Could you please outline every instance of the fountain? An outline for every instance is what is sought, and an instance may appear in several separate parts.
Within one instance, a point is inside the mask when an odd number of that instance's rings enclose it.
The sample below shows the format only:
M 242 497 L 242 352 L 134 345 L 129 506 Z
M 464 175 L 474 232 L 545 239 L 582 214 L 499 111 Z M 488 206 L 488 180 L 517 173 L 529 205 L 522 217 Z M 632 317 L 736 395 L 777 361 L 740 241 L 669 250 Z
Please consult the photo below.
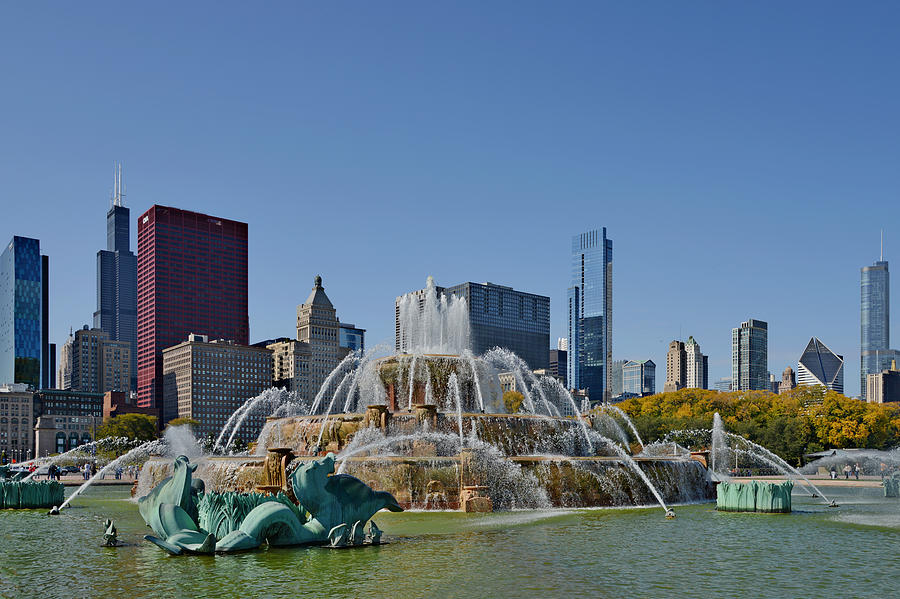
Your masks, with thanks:
M 668 503 L 712 500 L 715 489 L 703 464 L 688 452 L 672 455 L 631 455 L 631 446 L 644 446 L 633 425 L 622 411 L 608 405 L 603 412 L 583 414 L 573 396 L 556 379 L 536 376 L 522 359 L 507 349 L 495 348 L 478 357 L 472 354 L 466 299 L 438 295 L 430 277 L 424 293 L 408 294 L 398 301 L 399 352 L 382 356 L 376 351 L 350 353 L 331 373 L 309 406 L 263 396 L 250 400 L 229 420 L 216 445 L 227 448 L 229 437 L 251 409 L 271 409 L 252 455 L 211 456 L 200 461 L 196 474 L 217 492 L 276 492 L 281 483 L 269 484 L 272 460 L 288 451 L 297 465 L 314 461 L 329 453 L 335 454 L 338 474 L 350 473 L 374 488 L 389 491 L 403 508 L 479 510 L 657 504 L 668 513 Z M 141 472 L 140 489 L 150 489 L 172 470 L 169 462 L 151 459 Z M 509 381 L 525 397 L 518 412 L 509 414 L 503 402 L 501 379 Z M 283 411 L 286 404 L 294 406 L 290 414 Z M 617 421 L 623 421 L 629 433 Z
M 64 488 L 62 484 L 56 481 L 38 481 L 28 480 L 20 474 L 10 474 L 10 466 L 0 466 L 0 509 L 32 509 L 53 507 L 63 502 Z

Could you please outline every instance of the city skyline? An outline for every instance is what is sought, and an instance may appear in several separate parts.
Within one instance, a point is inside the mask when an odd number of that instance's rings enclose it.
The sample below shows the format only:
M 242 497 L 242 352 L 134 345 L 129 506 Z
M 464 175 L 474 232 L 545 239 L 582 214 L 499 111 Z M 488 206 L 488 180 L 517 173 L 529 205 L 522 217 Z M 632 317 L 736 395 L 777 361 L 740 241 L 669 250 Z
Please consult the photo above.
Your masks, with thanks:
M 70 327 L 88 323 L 97 300 L 93 282 L 108 201 L 110 163 L 123 158 L 129 173 L 128 205 L 136 215 L 157 203 L 250 222 L 250 341 L 290 335 L 295 307 L 306 295 L 310 276 L 325 275 L 331 295 L 369 336 L 369 346 L 392 341 L 392 299 L 432 274 L 440 281 L 491 281 L 551 298 L 551 338 L 566 335 L 565 292 L 569 284 L 569 238 L 586 228 L 605 226 L 616 241 L 614 359 L 651 359 L 661 365 L 668 341 L 689 330 L 703 344 L 713 381 L 730 373 L 730 329 L 749 315 L 769 322 L 769 371 L 780 373 L 812 335 L 827 339 L 835 352 L 846 356 L 846 393 L 858 395 L 859 269 L 876 261 L 884 207 L 895 201 L 896 173 L 896 83 L 858 75 L 897 49 L 888 27 L 896 9 L 875 9 L 865 17 L 822 7 L 812 28 L 807 11 L 789 8 L 776 25 L 751 8 L 687 8 L 690 36 L 670 30 L 667 10 L 649 16 L 631 7 L 578 8 L 582 22 L 562 24 L 556 15 L 531 7 L 506 31 L 504 11 L 490 6 L 465 22 L 473 28 L 471 45 L 448 61 L 447 49 L 462 20 L 434 20 L 429 7 L 410 8 L 402 29 L 365 6 L 339 32 L 306 24 L 336 22 L 329 7 L 311 7 L 299 35 L 249 36 L 246 48 L 229 49 L 237 14 L 190 36 L 164 28 L 159 15 L 104 15 L 100 11 L 12 6 L 4 48 L 35 47 L 29 61 L 11 65 L 9 82 L 34 90 L 27 105 L 15 94 L 0 100 L 4 112 L 18 115 L 6 133 L 0 197 L 17 205 L 2 234 L 37 238 L 52 259 L 50 341 L 62 346 Z M 154 67 L 159 44 L 131 44 L 156 30 L 184 60 L 163 73 Z M 843 239 L 797 269 L 803 239 Z M 733 225 L 751 219 L 767 223 L 753 234 L 751 252 Z M 369 71 L 388 64 L 388 95 L 379 95 Z M 678 91 L 663 106 L 648 97 L 679 82 Z M 374 53 L 373 22 L 393 39 Z M 895 229 L 885 230 L 885 261 L 894 260 Z M 275 93 L 246 97 L 241 90 L 264 83 Z M 757 49 L 755 28 L 766 22 L 768 43 Z M 419 231 L 413 224 L 430 211 L 439 216 Z M 56 102 L 62 88 L 79 90 L 64 105 Z M 258 74 L 243 68 L 247 60 L 270 65 Z M 320 47 L 335 49 L 308 61 L 303 54 Z M 116 94 L 107 94 L 109 73 L 117 73 Z M 672 50 L 664 62 L 654 53 L 660 44 Z M 754 54 L 737 50 L 730 41 L 756 48 Z M 307 226 L 335 218 L 336 228 Z M 222 53 L 214 56 L 194 49 L 215 46 Z M 202 18 L 203 8 L 189 7 L 189 17 Z M 598 40 L 595 23 L 609 23 Z M 701 257 L 688 270 L 685 256 Z

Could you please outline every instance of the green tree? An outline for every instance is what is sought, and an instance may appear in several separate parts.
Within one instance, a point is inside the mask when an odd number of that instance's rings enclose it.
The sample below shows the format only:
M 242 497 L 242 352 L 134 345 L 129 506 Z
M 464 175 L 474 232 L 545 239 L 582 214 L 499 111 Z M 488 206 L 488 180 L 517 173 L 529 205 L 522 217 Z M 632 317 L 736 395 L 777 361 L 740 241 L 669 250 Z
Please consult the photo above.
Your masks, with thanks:
M 191 418 L 177 418 L 170 420 L 167 424 L 167 428 L 172 427 L 184 426 L 186 425 L 190 426 L 192 430 L 199 426 L 200 423 L 196 420 Z
M 148 441 L 157 438 L 157 420 L 155 416 L 140 414 L 123 414 L 113 417 L 106 421 L 98 428 L 96 437 L 99 439 L 111 437 L 124 437 L 144 441 Z
M 508 413 L 516 413 L 519 411 L 524 400 L 524 395 L 520 392 L 512 390 L 504 392 L 502 399 L 506 408 Z

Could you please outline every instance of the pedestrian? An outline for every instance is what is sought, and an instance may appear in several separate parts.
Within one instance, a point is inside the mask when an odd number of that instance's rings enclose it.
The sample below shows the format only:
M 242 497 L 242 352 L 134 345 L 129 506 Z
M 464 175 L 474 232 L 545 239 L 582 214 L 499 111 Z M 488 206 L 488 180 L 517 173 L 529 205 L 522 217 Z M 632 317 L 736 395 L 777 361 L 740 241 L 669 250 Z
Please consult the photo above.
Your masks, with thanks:
M 860 467 L 858 463 L 857 462 L 854 466 L 854 473 L 856 480 L 859 480 Z
M 837 474 L 836 467 L 833 465 L 832 464 L 830 471 L 831 479 L 833 480 L 837 478 Z
M 849 476 L 851 471 L 851 468 L 849 464 L 847 464 L 842 469 L 845 476 L 845 480 L 849 480 Z
M 883 481 L 885 477 L 887 467 L 885 463 L 881 463 L 880 466 L 881 480 Z

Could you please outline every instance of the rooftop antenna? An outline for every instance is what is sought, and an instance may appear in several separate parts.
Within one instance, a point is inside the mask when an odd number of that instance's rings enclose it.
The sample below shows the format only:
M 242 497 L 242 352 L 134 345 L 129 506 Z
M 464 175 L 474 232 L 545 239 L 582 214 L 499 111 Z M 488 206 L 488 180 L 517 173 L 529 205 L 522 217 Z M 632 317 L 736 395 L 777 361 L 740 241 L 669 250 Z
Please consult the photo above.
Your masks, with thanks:
M 125 190 L 123 171 L 123 167 L 122 163 L 116 162 L 114 165 L 114 182 L 113 205 L 116 206 L 124 206 Z
M 880 261 L 883 261 L 883 227 L 881 230 L 881 237 L 880 256 Z

